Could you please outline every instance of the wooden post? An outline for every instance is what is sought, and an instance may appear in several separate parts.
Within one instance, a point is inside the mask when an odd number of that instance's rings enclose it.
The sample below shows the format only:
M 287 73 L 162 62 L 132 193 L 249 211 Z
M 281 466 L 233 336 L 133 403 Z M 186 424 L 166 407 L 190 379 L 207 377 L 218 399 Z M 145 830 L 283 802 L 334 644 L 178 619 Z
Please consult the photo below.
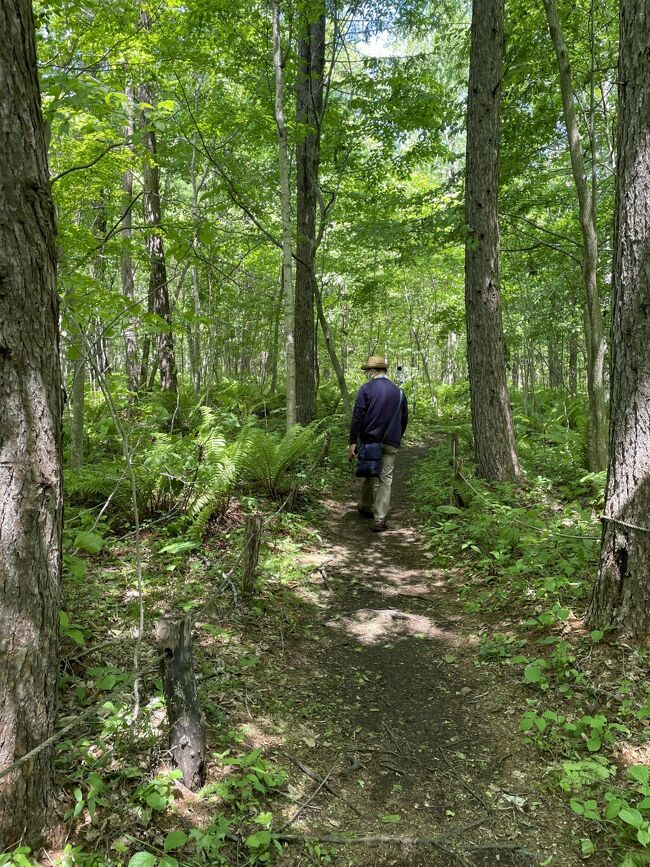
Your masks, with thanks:
M 205 782 L 205 756 L 206 750 L 205 721 L 198 699 L 193 666 L 191 632 L 192 626 L 191 617 L 177 613 L 164 616 L 155 622 L 155 638 L 162 655 L 161 668 L 169 725 L 169 746 L 175 765 L 183 772 L 183 784 L 192 791 L 197 789 Z
M 262 517 L 259 515 L 247 515 L 245 519 L 243 564 L 242 569 L 242 595 L 247 596 L 252 595 L 254 581 L 258 563 L 262 528 Z

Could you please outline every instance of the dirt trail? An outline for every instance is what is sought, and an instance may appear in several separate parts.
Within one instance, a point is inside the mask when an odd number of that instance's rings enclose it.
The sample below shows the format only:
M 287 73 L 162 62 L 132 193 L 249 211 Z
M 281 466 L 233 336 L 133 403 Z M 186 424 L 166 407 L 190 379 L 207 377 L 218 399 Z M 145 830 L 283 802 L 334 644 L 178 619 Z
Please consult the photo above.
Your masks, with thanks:
M 338 500 L 327 503 L 329 512 L 319 529 L 324 548 L 301 559 L 314 567 L 314 581 L 304 599 L 312 615 L 307 637 L 286 645 L 285 651 L 298 701 L 287 753 L 325 777 L 345 799 L 321 792 L 291 828 L 299 833 L 443 838 L 439 846 L 374 842 L 340 847 L 337 863 L 352 865 L 539 865 L 575 865 L 578 861 L 574 822 L 568 809 L 545 791 L 534 751 L 524 745 L 517 727 L 525 698 L 516 687 L 500 682 L 496 670 L 477 667 L 476 623 L 472 623 L 446 576 L 430 568 L 419 543 L 416 516 L 405 485 L 411 466 L 424 450 L 404 449 L 398 459 L 389 532 L 376 535 L 355 510 L 357 489 L 351 484 Z M 281 863 L 305 864 L 305 854 L 289 848 Z M 304 793 L 312 792 L 314 784 L 302 776 Z M 302 772 L 295 768 L 295 784 L 298 790 Z

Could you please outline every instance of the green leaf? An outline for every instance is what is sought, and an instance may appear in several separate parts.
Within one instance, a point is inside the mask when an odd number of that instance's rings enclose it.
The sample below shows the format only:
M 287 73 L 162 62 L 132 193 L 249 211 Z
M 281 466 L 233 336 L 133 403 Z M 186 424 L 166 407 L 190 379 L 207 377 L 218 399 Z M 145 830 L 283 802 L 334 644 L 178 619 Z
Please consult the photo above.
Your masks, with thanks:
M 128 862 L 128 867 L 152 867 L 156 863 L 157 859 L 152 853 L 141 851 L 134 854 Z
M 181 542 L 171 543 L 159 549 L 159 553 L 167 553 L 174 554 L 195 549 L 200 546 L 198 542 L 190 541 L 185 541 Z
M 114 687 L 117 682 L 118 678 L 115 674 L 107 674 L 98 681 L 96 683 L 97 688 L 104 690 L 110 690 Z
M 637 839 L 640 844 L 645 847 L 650 843 L 650 833 L 647 828 L 640 828 L 637 833 Z
M 587 838 L 581 838 L 581 852 L 584 857 L 588 857 L 595 852 L 595 846 L 591 839 Z
M 59 625 L 62 630 L 64 630 L 68 627 L 69 623 L 69 618 L 66 612 L 61 610 L 59 613 Z
M 66 629 L 64 634 L 77 644 L 83 646 L 85 643 L 85 638 L 81 630 L 72 628 L 74 629 Z
M 642 828 L 645 823 L 642 815 L 636 808 L 626 807 L 621 809 L 618 816 L 622 821 L 638 829 Z
M 99 553 L 103 547 L 104 541 L 100 535 L 87 531 L 82 531 L 77 534 L 74 544 L 74 548 L 79 548 L 93 554 Z
M 540 681 L 542 677 L 542 672 L 541 668 L 539 664 L 532 663 L 524 669 L 524 683 L 536 683 Z
M 650 775 L 650 768 L 644 765 L 639 764 L 628 767 L 627 774 L 629 778 L 648 786 Z
M 187 836 L 182 830 L 175 830 L 169 832 L 165 838 L 163 847 L 165 852 L 169 852 L 183 847 L 187 841 Z
M 160 811 L 164 810 L 167 805 L 167 799 L 160 794 L 158 791 L 153 791 L 148 793 L 146 797 L 146 802 L 148 806 L 155 810 Z
M 271 840 L 271 832 L 267 830 L 259 831 L 249 836 L 245 842 L 246 846 L 250 848 L 264 848 L 268 846 Z
M 591 752 L 598 752 L 601 747 L 601 739 L 594 737 L 587 740 L 587 749 Z
M 591 631 L 590 636 L 592 640 L 592 642 L 596 643 L 600 641 L 604 637 L 604 633 L 602 631 L 598 630 L 595 630 Z
M 381 821 L 385 823 L 396 823 L 401 821 L 401 815 L 397 814 L 389 814 L 381 816 Z

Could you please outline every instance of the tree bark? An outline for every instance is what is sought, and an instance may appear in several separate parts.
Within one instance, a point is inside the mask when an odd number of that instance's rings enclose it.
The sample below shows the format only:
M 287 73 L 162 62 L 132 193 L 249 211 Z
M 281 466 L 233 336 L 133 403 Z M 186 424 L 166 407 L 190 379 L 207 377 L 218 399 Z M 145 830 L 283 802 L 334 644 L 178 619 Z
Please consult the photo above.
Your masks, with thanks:
M 280 182 L 280 199 L 282 219 L 282 246 L 284 305 L 284 331 L 287 404 L 286 413 L 286 425 L 289 430 L 296 422 L 296 369 L 294 336 L 295 298 L 293 279 L 291 224 L 291 203 L 288 150 L 283 98 L 284 80 L 281 47 L 280 22 L 280 0 L 273 0 L 272 15 L 274 75 L 275 79 L 275 117 L 278 135 L 278 155 Z
M 612 623 L 624 634 L 645 639 L 650 633 L 650 389 L 650 328 L 648 316 L 650 309 L 650 12 L 644 0 L 621 0 L 620 15 L 618 154 L 615 224 L 614 277 L 612 334 L 610 447 L 600 568 L 587 616 L 592 625 L 599 626 Z
M 82 335 L 78 332 L 76 324 L 73 324 L 71 330 L 75 339 L 68 357 L 72 354 L 73 381 L 70 398 L 71 408 L 70 441 L 70 454 L 71 466 L 76 469 L 80 468 L 83 464 L 84 450 L 85 385 L 87 364 L 85 355 L 86 347 Z
M 583 239 L 583 252 L 582 269 L 585 294 L 584 322 L 587 362 L 587 385 L 589 404 L 589 457 L 590 469 L 595 472 L 603 470 L 607 465 L 604 387 L 604 367 L 605 343 L 597 282 L 598 248 L 594 205 L 589 181 L 586 175 L 574 102 L 570 64 L 555 0 L 543 0 L 547 15 L 550 35 L 554 46 L 558 64 L 564 115 L 567 131 L 572 170 L 578 198 L 580 223 Z
M 477 475 L 494 481 L 518 479 L 520 475 L 509 398 L 507 391 L 499 282 L 498 186 L 499 180 L 499 108 L 501 72 L 503 52 L 503 0 L 475 0 L 473 9 L 467 118 L 466 197 L 466 222 L 469 228 L 465 252 L 465 296 L 467 331 L 467 352 Z
M 246 515 L 245 520 L 242 565 L 242 595 L 249 597 L 253 594 L 255 578 L 259 559 L 259 553 L 262 531 L 262 516 L 258 515 Z
M 147 248 L 150 258 L 150 284 L 149 289 L 152 311 L 170 326 L 158 336 L 158 360 L 162 389 L 175 394 L 178 390 L 176 365 L 172 330 L 162 224 L 160 188 L 160 174 L 157 159 L 157 144 L 155 131 L 143 111 L 141 117 L 143 133 L 143 144 L 149 155 L 145 161 L 143 177 L 143 198 L 145 223 L 149 230 L 147 234 Z M 140 86 L 140 101 L 152 105 L 153 95 L 150 86 L 145 83 Z M 140 17 L 144 29 L 151 28 L 147 12 L 141 11 Z
M 121 234 L 122 242 L 120 258 L 122 291 L 130 309 L 134 303 L 134 274 L 131 253 L 133 188 L 133 171 L 129 168 L 124 174 L 122 183 L 123 195 L 122 203 L 124 216 L 122 222 Z M 133 395 L 137 394 L 139 384 L 137 360 L 137 348 L 135 324 L 131 310 L 128 311 L 124 333 L 125 355 L 125 363 L 128 386 Z M 126 91 L 129 113 L 129 120 L 126 132 L 127 141 L 131 141 L 134 131 L 133 110 L 133 97 L 131 88 L 127 87 Z
M 61 452 L 62 381 L 59 362 L 58 301 L 55 279 L 55 230 L 37 73 L 33 18 L 30 0 L 6 0 L 0 8 L 0 44 L 8 48 L 0 52 L 0 139 L 2 150 L 0 165 L 0 433 L 0 747 L 0 767 L 7 767 L 53 734 L 58 663 L 57 631 L 60 594 L 62 505 Z M 0 851 L 21 841 L 36 847 L 48 815 L 52 770 L 52 749 L 46 749 L 0 780 Z
M 301 16 L 301 29 L 298 42 L 298 65 L 296 91 L 297 105 L 296 113 L 297 129 L 296 152 L 296 197 L 297 253 L 295 299 L 295 353 L 300 362 L 296 370 L 296 417 L 300 424 L 307 424 L 314 419 L 316 406 L 314 301 L 316 290 L 315 260 L 317 245 L 316 224 L 321 128 L 323 109 L 323 79 L 325 60 L 325 15 L 321 14 L 315 21 L 311 21 L 307 9 Z
M 169 747 L 175 764 L 183 772 L 183 784 L 191 790 L 196 790 L 204 783 L 206 770 L 206 747 L 205 720 L 199 703 L 193 665 L 191 631 L 192 627 L 191 619 L 188 615 L 170 614 L 155 622 L 155 635 L 157 644 L 162 654 L 161 668 L 169 725 Z
M 332 337 L 331 330 L 326 318 L 322 302 L 322 293 L 316 285 L 316 299 L 318 316 L 325 341 L 326 347 L 336 376 L 340 391 L 346 417 L 350 419 L 352 412 L 352 406 L 342 365 L 338 358 Z

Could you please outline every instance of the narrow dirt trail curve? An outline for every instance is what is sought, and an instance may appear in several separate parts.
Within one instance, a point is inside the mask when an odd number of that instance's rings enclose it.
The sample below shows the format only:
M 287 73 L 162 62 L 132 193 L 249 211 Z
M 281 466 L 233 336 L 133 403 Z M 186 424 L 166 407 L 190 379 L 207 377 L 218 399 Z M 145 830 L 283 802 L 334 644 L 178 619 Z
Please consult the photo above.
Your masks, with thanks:
M 292 829 L 304 833 L 444 837 L 443 847 L 378 843 L 340 847 L 340 863 L 351 865 L 538 865 L 553 854 L 552 865 L 575 865 L 568 810 L 558 801 L 542 794 L 533 751 L 525 747 L 517 730 L 522 704 L 512 710 L 507 691 L 495 670 L 478 667 L 475 630 L 446 576 L 430 568 L 416 530 L 417 516 L 408 497 L 407 478 L 413 464 L 426 450 L 410 447 L 399 454 L 388 533 L 374 534 L 370 522 L 357 515 L 354 483 L 337 499 L 327 503 L 329 511 L 319 529 L 324 548 L 300 559 L 314 567 L 318 582 L 305 600 L 318 612 L 308 629 L 309 637 L 286 649 L 308 709 L 294 730 L 292 755 L 325 776 L 362 815 L 358 815 L 339 797 L 316 798 L 314 811 L 307 809 Z M 306 863 L 297 853 L 281 857 L 283 863 Z

